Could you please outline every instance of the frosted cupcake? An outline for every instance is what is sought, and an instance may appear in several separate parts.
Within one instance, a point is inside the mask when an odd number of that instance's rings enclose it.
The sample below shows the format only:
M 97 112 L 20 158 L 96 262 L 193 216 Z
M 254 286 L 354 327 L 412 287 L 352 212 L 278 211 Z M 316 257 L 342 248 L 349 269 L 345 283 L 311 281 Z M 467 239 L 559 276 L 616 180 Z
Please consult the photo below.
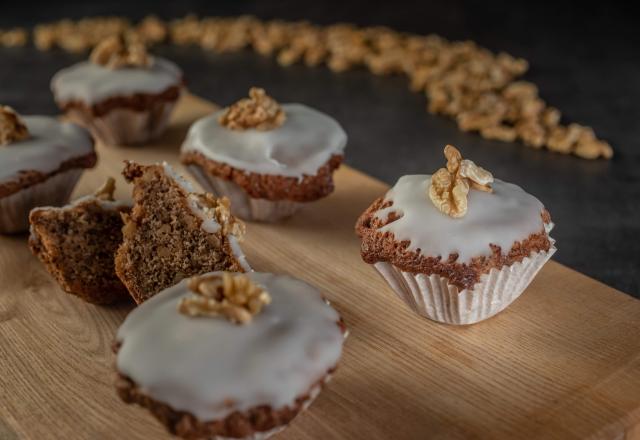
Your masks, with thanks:
M 362 241 L 361 255 L 364 261 L 374 265 L 393 289 L 414 311 L 432 320 L 450 324 L 471 324 L 491 317 L 510 305 L 526 288 L 543 265 L 555 252 L 554 241 L 548 234 L 553 226 L 549 214 L 539 200 L 515 185 L 495 179 L 489 172 L 462 158 L 458 150 L 449 145 L 444 149 L 448 164 L 433 175 L 410 175 L 402 177 L 386 195 L 376 200 L 357 221 L 356 230 Z
M 161 135 L 167 125 L 171 112 L 183 89 L 183 76 L 181 70 L 173 63 L 165 59 L 148 55 L 143 44 L 128 41 L 114 36 L 103 41 L 92 52 L 89 61 L 81 62 L 58 72 L 52 79 L 51 86 L 57 104 L 70 118 L 91 130 L 95 137 L 106 144 L 115 145 L 131 145 L 144 143 Z
M 85 168 L 92 168 L 97 161 L 91 136 L 86 130 L 74 124 L 61 122 L 54 118 L 43 116 L 19 116 L 10 107 L 0 106 L 0 233 L 14 233 L 26 231 L 29 227 L 29 211 L 38 206 L 60 206 L 67 203 L 74 188 Z
M 334 372 L 342 351 L 345 329 L 337 312 L 328 305 L 316 288 L 291 277 L 255 272 L 245 274 L 214 272 L 186 280 L 158 294 L 132 311 L 118 331 L 114 347 L 117 354 L 117 392 L 125 402 L 138 404 L 146 408 L 175 435 L 184 438 L 264 439 L 286 427 L 296 415 L 308 407 Z
M 249 97 L 194 123 L 182 147 L 181 160 L 206 190 L 231 199 L 232 212 L 240 218 L 256 221 L 276 221 L 291 215 L 305 204 L 329 195 L 334 190 L 333 173 L 343 160 L 343 154 L 347 139 L 345 132 L 334 119 L 323 113 L 301 104 L 279 104 L 265 93 L 264 89 L 252 88 L 249 93 Z

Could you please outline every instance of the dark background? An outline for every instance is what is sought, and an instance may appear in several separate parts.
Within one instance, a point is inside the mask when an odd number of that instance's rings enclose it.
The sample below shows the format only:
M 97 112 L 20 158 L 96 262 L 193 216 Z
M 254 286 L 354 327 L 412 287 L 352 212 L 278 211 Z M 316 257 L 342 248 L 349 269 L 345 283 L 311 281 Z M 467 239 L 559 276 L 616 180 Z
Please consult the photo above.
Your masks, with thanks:
M 276 62 L 249 52 L 219 56 L 196 48 L 159 47 L 154 51 L 177 62 L 185 71 L 190 91 L 223 105 L 244 96 L 251 85 L 262 85 L 280 101 L 301 101 L 331 114 L 341 122 L 350 136 L 347 163 L 391 184 L 403 174 L 432 172 L 442 164 L 442 147 L 450 142 L 499 178 L 517 183 L 544 201 L 556 224 L 553 234 L 559 249 L 554 259 L 635 296 L 640 296 L 640 50 L 636 16 L 630 6 L 612 4 L 521 2 L 470 2 L 451 0 L 444 2 L 403 2 L 237 1 L 219 2 L 186 0 L 168 3 L 130 0 L 126 1 L 61 3 L 5 2 L 0 17 L 0 28 L 23 26 L 60 19 L 110 14 L 127 16 L 135 20 L 153 12 L 166 20 L 193 12 L 199 15 L 227 15 L 254 14 L 261 18 L 306 19 L 319 24 L 347 21 L 362 25 L 386 25 L 402 31 L 439 34 L 449 39 L 471 39 L 494 51 L 505 51 L 529 60 L 531 67 L 525 78 L 538 84 L 543 99 L 562 110 L 565 121 L 590 125 L 615 148 L 615 157 L 610 161 L 589 161 L 513 144 L 490 141 L 458 131 L 453 121 L 425 113 L 426 100 L 422 95 L 409 92 L 404 77 L 376 77 L 363 70 L 335 74 L 323 67 L 309 69 L 300 65 L 282 69 Z M 84 58 L 59 51 L 42 52 L 30 48 L 0 49 L 0 101 L 25 113 L 58 113 L 48 88 L 49 79 L 59 69 Z

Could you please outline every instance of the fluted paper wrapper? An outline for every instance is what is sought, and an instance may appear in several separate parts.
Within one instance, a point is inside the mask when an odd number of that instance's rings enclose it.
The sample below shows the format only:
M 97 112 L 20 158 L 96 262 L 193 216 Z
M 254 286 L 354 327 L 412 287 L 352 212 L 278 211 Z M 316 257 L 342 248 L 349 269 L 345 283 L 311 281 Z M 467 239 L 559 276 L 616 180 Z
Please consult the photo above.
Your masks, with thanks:
M 205 171 L 198 165 L 189 165 L 187 167 L 190 172 L 206 191 L 210 192 L 219 197 L 225 196 L 229 198 L 231 202 L 231 210 L 232 214 L 244 220 L 250 221 L 267 222 L 275 222 L 291 216 L 305 204 L 288 200 L 283 200 L 273 201 L 266 199 L 253 198 L 241 187 L 233 182 L 213 176 Z
M 487 274 L 482 275 L 480 281 L 471 288 L 460 291 L 458 287 L 449 284 L 448 279 L 436 274 L 428 275 L 405 272 L 386 262 L 378 262 L 373 265 L 402 300 L 413 310 L 422 316 L 435 321 L 448 324 L 463 325 L 476 323 L 493 316 L 503 310 L 519 297 L 542 267 L 555 252 L 556 248 L 552 246 L 548 252 L 535 253 L 510 266 L 506 266 L 499 270 L 493 269 Z
M 72 169 L 57 174 L 49 178 L 45 181 L 20 190 L 20 191 L 0 199 L 0 233 L 7 234 L 27 231 L 29 228 L 29 213 L 34 208 L 42 206 L 61 206 L 68 203 L 72 192 L 84 169 Z
M 142 111 L 136 111 L 126 108 L 115 108 L 100 116 L 94 116 L 79 108 L 70 108 L 66 114 L 69 119 L 88 129 L 97 140 L 107 145 L 119 145 L 128 146 L 142 144 L 159 137 L 167 128 L 170 116 L 176 101 L 162 101 L 153 104 L 149 109 Z

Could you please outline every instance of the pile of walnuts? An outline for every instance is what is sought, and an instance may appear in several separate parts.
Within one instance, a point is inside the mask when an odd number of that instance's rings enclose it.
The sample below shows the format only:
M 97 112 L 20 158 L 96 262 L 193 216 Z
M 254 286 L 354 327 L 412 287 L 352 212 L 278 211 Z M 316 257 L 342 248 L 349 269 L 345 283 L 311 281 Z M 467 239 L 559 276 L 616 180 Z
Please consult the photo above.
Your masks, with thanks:
M 325 64 L 333 71 L 338 72 L 363 66 L 376 75 L 401 74 L 407 76 L 411 90 L 425 94 L 428 100 L 427 111 L 454 118 L 461 130 L 477 132 L 485 138 L 506 141 L 519 140 L 533 148 L 547 148 L 558 153 L 573 154 L 586 159 L 611 158 L 614 152 L 608 143 L 597 138 L 591 128 L 577 124 L 562 125 L 560 110 L 549 106 L 540 98 L 536 85 L 520 79 L 528 69 L 528 61 L 503 53 L 495 54 L 471 41 L 450 41 L 438 36 L 403 33 L 384 27 L 361 27 L 344 23 L 325 26 L 318 26 L 305 21 L 289 22 L 279 20 L 263 21 L 253 16 L 197 18 L 194 14 L 167 22 L 150 15 L 136 25 L 117 17 L 85 18 L 75 22 L 68 20 L 36 26 L 33 35 L 35 46 L 43 50 L 59 47 L 72 52 L 82 52 L 93 47 L 106 37 L 113 35 L 124 35 L 128 38 L 148 45 L 165 42 L 177 45 L 198 45 L 204 49 L 220 53 L 237 51 L 249 48 L 262 55 L 274 56 L 283 67 L 302 62 L 310 67 Z M 22 28 L 0 33 L 0 45 L 23 45 L 27 43 L 26 33 Z

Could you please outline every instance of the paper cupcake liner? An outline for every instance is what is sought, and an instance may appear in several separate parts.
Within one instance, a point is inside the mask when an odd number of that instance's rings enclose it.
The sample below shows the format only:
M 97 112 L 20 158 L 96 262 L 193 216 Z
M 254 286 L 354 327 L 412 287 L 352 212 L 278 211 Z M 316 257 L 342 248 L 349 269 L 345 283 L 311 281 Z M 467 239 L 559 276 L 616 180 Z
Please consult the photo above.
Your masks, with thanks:
M 506 266 L 499 270 L 493 269 L 487 274 L 482 275 L 480 281 L 470 289 L 459 290 L 456 286 L 449 284 L 448 279 L 436 274 L 428 275 L 405 272 L 386 262 L 378 262 L 373 265 L 402 300 L 413 310 L 422 316 L 438 322 L 457 325 L 473 324 L 491 317 L 503 310 L 519 297 L 542 267 L 555 252 L 556 248 L 552 246 L 549 251 L 535 253 L 510 266 Z
M 171 113 L 177 101 L 162 101 L 152 104 L 151 108 L 144 111 L 136 111 L 126 108 L 115 108 L 100 116 L 94 116 L 80 108 L 73 107 L 66 112 L 67 116 L 73 121 L 87 128 L 97 140 L 107 145 L 133 145 L 142 144 L 158 137 L 164 132 L 168 124 Z
M 61 206 L 68 203 L 72 192 L 84 169 L 71 169 L 66 171 L 56 174 L 44 181 L 21 190 L 4 198 L 0 198 L 0 233 L 5 234 L 23 232 L 29 230 L 29 213 L 34 208 L 42 206 Z
M 236 216 L 244 220 L 250 221 L 269 222 L 275 222 L 291 216 L 302 207 L 304 203 L 287 200 L 282 200 L 274 201 L 250 197 L 244 189 L 233 182 L 213 176 L 205 171 L 198 165 L 188 165 L 187 167 L 190 172 L 206 191 L 210 192 L 219 197 L 225 196 L 229 198 L 231 202 L 231 212 Z

